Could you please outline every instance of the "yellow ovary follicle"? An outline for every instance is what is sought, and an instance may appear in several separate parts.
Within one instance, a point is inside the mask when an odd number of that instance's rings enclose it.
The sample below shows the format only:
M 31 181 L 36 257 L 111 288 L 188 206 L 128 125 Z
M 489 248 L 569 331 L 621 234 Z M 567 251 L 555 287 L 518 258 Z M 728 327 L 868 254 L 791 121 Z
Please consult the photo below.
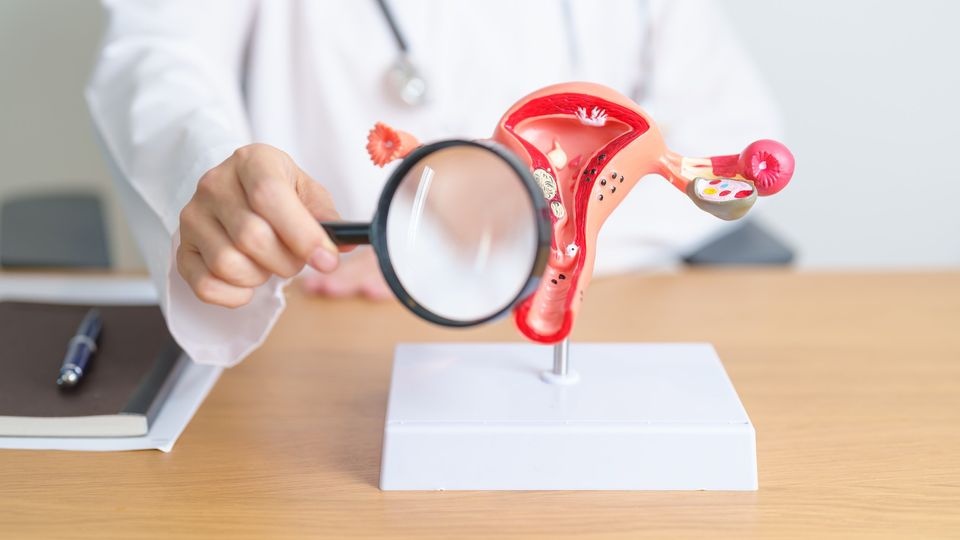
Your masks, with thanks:
M 559 142 L 555 139 L 553 143 L 553 149 L 546 153 L 547 158 L 556 170 L 561 170 L 568 164 L 568 158 L 564 150 L 560 147 Z

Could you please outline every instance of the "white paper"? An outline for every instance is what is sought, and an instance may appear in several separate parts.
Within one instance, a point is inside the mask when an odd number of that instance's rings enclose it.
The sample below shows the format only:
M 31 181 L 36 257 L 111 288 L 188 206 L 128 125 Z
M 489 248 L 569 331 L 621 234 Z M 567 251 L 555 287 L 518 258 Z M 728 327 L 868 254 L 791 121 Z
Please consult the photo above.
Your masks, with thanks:
M 0 449 L 21 449 L 110 451 L 155 449 L 169 452 L 221 374 L 222 367 L 202 365 L 189 360 L 146 435 L 139 437 L 0 437 Z M 129 305 L 156 304 L 156 292 L 147 278 L 66 276 L 19 274 L 1 274 L 0 279 L 0 300 L 10 300 L 64 303 L 83 303 Z

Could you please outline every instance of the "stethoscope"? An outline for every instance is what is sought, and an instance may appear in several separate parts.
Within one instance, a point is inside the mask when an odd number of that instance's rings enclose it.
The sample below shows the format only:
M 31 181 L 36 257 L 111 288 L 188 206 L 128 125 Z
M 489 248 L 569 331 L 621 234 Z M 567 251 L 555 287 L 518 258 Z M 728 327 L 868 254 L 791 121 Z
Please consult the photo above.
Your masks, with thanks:
M 403 103 L 409 106 L 421 106 L 427 102 L 427 82 L 410 58 L 408 45 L 395 18 L 384 0 L 377 0 L 378 5 L 393 35 L 399 53 L 397 59 L 386 72 L 385 81 L 389 91 Z
M 414 63 L 411 61 L 407 42 L 385 0 L 377 0 L 377 4 L 393 35 L 398 51 L 397 60 L 390 66 L 385 75 L 385 82 L 389 93 L 394 96 L 402 103 L 408 106 L 421 106 L 428 102 L 428 85 L 426 80 Z M 573 16 L 570 0 L 564 0 L 562 4 L 563 16 L 567 32 L 570 57 L 575 74 L 580 71 L 579 46 L 576 39 L 577 34 L 574 28 Z M 637 89 L 638 97 L 646 94 L 646 86 L 650 83 L 647 77 L 642 77 L 640 85 Z M 645 52 L 642 69 L 647 68 L 648 60 Z M 645 51 L 650 49 L 646 46 Z M 646 9 L 645 4 L 642 9 Z

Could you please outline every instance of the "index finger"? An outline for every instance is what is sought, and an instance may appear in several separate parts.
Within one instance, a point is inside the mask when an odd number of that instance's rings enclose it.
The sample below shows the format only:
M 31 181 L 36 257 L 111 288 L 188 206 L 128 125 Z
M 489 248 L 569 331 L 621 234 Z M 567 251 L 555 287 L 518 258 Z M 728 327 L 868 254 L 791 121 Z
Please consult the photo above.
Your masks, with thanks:
M 296 185 L 300 171 L 294 164 L 258 160 L 247 163 L 239 177 L 251 209 L 266 220 L 273 228 L 280 239 L 294 255 L 304 261 L 308 261 L 317 249 L 322 248 L 337 254 L 337 248 L 300 198 L 296 190 Z M 328 204 L 332 209 L 332 200 Z

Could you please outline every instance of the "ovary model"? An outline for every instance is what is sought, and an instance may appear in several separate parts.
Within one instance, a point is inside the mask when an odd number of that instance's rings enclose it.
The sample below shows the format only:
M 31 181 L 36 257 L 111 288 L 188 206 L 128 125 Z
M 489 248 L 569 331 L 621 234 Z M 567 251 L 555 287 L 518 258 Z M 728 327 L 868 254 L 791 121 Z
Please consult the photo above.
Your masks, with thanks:
M 568 337 L 592 275 L 598 232 L 607 218 L 640 179 L 651 173 L 664 177 L 703 210 L 727 221 L 743 217 L 759 196 L 774 195 L 786 186 L 794 171 L 794 157 L 783 144 L 770 140 L 757 140 L 739 154 L 702 158 L 687 158 L 668 150 L 654 121 L 630 99 L 603 85 L 577 82 L 549 86 L 522 98 L 502 116 L 491 139 L 509 148 L 528 165 L 550 209 L 553 231 L 551 253 L 543 279 L 535 293 L 517 305 L 514 311 L 516 326 L 528 339 L 542 343 L 556 343 Z M 381 166 L 408 153 L 419 144 L 412 135 L 379 124 L 370 133 L 367 148 L 374 163 Z

